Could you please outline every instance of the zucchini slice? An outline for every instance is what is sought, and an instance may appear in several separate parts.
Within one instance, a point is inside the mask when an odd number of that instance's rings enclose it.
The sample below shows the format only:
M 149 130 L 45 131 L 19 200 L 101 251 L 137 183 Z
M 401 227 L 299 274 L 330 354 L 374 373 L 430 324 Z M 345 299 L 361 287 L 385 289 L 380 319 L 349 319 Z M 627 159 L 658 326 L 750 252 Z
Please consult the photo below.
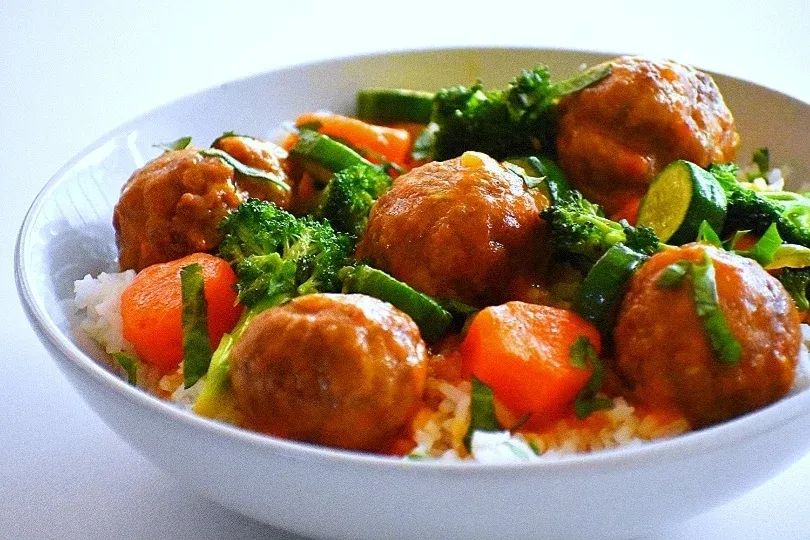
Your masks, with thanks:
M 357 98 L 357 118 L 371 123 L 386 124 L 400 122 L 427 124 L 431 118 L 434 94 L 430 92 L 402 89 L 370 88 L 359 91 Z
M 725 221 L 727 202 L 724 191 L 712 174 L 697 165 L 686 160 L 679 160 L 670 164 L 654 178 L 640 206 L 637 223 L 652 228 L 662 242 L 679 245 L 693 241 L 697 238 L 701 223 L 705 221 L 716 231 L 722 230 Z
M 351 148 L 327 136 L 311 130 L 302 130 L 296 143 L 290 150 L 290 156 L 303 165 L 306 170 L 317 180 L 325 184 L 331 178 L 334 173 L 355 165 L 363 164 L 372 167 L 376 166 Z
M 605 253 L 594 265 L 583 281 L 581 285 L 572 307 L 574 311 L 594 324 L 606 339 L 611 334 L 621 301 L 624 296 L 629 279 L 648 257 L 633 250 L 621 244 L 617 244 L 608 249 Z

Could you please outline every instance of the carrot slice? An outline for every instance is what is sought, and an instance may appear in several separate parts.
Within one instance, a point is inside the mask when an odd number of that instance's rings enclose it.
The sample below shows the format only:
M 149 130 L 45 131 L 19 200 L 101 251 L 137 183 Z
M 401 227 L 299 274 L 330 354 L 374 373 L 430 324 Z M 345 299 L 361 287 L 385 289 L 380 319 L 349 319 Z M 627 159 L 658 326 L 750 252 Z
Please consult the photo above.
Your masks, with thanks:
M 563 414 L 585 385 L 592 374 L 592 367 L 577 367 L 571 361 L 571 347 L 578 338 L 586 337 L 598 353 L 601 345 L 599 332 L 594 326 L 571 311 L 521 302 L 511 302 L 484 309 L 475 316 L 460 349 L 464 363 L 470 372 L 493 389 L 496 398 L 518 415 L 529 413 L 546 418 Z
M 306 113 L 299 116 L 296 121 L 296 126 L 319 125 L 317 131 L 332 138 L 338 139 L 347 143 L 374 163 L 379 163 L 382 159 L 402 165 L 407 161 L 411 147 L 411 135 L 408 130 L 372 125 L 357 119 L 330 113 Z
M 124 291 L 121 298 L 121 310 L 124 338 L 133 345 L 140 359 L 165 371 L 176 369 L 182 359 L 182 306 L 180 270 L 191 263 L 199 263 L 202 267 L 204 282 L 204 292 L 207 303 L 208 330 L 212 348 L 216 348 L 223 334 L 231 330 L 240 316 L 242 309 L 236 302 L 236 293 L 234 288 L 237 278 L 227 262 L 217 257 L 203 253 L 197 253 L 166 263 L 152 265 L 141 271 Z

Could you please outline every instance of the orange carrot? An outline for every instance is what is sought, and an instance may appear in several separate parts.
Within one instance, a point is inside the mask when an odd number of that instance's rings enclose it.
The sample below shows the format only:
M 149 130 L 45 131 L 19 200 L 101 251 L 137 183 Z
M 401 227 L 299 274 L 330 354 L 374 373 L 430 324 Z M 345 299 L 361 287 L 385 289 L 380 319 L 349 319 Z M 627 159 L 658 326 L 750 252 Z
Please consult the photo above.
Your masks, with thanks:
M 234 288 L 237 278 L 226 261 L 204 253 L 196 253 L 174 261 L 150 266 L 141 271 L 124 291 L 121 298 L 121 312 L 123 323 L 123 335 L 134 347 L 140 359 L 165 371 L 175 369 L 182 359 L 182 307 L 180 273 L 182 268 L 193 263 L 198 263 L 202 266 L 204 281 L 204 292 L 207 303 L 208 330 L 212 348 L 217 346 L 223 334 L 233 328 L 242 311 L 241 306 L 237 305 Z
M 328 136 L 346 142 L 372 162 L 379 163 L 381 158 L 402 165 L 407 161 L 411 147 L 411 134 L 406 130 L 373 125 L 354 118 L 328 113 L 306 113 L 299 116 L 295 123 L 298 127 L 315 124 L 319 125 L 318 132 Z
M 564 412 L 566 406 L 572 403 L 592 374 L 591 367 L 577 367 L 571 361 L 570 346 L 581 337 L 587 338 L 598 353 L 601 345 L 599 333 L 595 327 L 571 311 L 516 301 L 484 309 L 475 316 L 460 349 L 465 364 L 470 372 L 493 389 L 496 398 L 518 415 L 529 413 L 543 417 L 555 416 Z

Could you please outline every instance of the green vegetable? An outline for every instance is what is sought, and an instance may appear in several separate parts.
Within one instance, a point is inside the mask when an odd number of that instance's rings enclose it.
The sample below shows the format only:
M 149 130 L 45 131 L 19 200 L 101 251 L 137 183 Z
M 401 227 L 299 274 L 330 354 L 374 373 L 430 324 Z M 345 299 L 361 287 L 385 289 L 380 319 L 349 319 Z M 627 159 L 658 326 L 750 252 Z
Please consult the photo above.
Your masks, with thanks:
M 328 182 L 336 172 L 358 165 L 374 167 L 372 163 L 347 146 L 327 136 L 312 130 L 302 129 L 296 143 L 290 150 L 290 158 L 301 164 L 315 179 L 324 183 Z
M 705 253 L 701 264 L 692 264 L 692 294 L 695 305 L 696 312 L 701 321 L 706 336 L 718 360 L 725 364 L 734 365 L 738 363 L 742 352 L 742 347 L 733 334 L 720 307 L 716 284 L 714 265 L 710 256 Z
M 120 365 L 127 375 L 128 384 L 137 385 L 137 370 L 138 360 L 136 356 L 119 351 L 111 353 L 111 355 L 116 362 Z
M 704 220 L 698 229 L 696 241 L 702 243 L 714 246 L 714 247 L 723 248 L 723 244 L 722 241 L 716 232 L 708 222 Z
M 558 204 L 571 197 L 572 190 L 563 172 L 555 162 L 546 156 L 527 156 L 529 157 L 509 158 L 505 162 L 508 168 L 510 164 L 516 165 L 522 169 L 525 174 L 522 175 L 529 188 L 539 188 L 551 204 Z
M 660 275 L 656 283 L 656 287 L 674 289 L 680 286 L 691 270 L 691 263 L 688 261 L 677 261 L 664 269 Z
M 470 424 L 463 440 L 466 447 L 469 451 L 472 438 L 475 431 L 502 431 L 503 427 L 499 423 L 495 414 L 494 399 L 494 394 L 491 388 L 476 377 L 472 375 L 472 383 L 470 409 Z
M 357 118 L 364 121 L 380 124 L 387 124 L 401 122 L 408 122 L 426 124 L 430 121 L 433 104 L 434 93 L 429 92 L 401 89 L 370 88 L 359 91 L 357 98 Z
M 679 245 L 696 240 L 701 223 L 705 221 L 715 230 L 722 230 L 726 214 L 727 201 L 724 191 L 714 176 L 695 164 L 684 160 L 679 160 L 670 164 L 654 178 L 640 205 L 637 224 L 652 228 L 661 241 Z
M 625 293 L 629 279 L 648 257 L 620 244 L 611 247 L 594 265 L 583 281 L 574 301 L 572 309 L 577 313 L 594 324 L 606 338 L 611 336 L 617 312 Z
M 298 218 L 268 202 L 250 199 L 225 218 L 220 227 L 225 236 L 220 245 L 220 256 L 231 264 L 238 278 L 237 287 L 240 302 L 249 307 L 231 332 L 223 337 L 210 362 L 203 391 L 195 405 L 195 410 L 208 416 L 217 416 L 221 393 L 228 387 L 231 349 L 255 316 L 265 310 L 283 303 L 296 296 L 320 292 L 338 292 L 342 284 L 338 272 L 352 259 L 349 238 L 335 232 L 328 223 L 314 220 L 308 217 Z
M 192 136 L 186 136 L 178 139 L 172 142 L 164 143 L 159 143 L 153 146 L 162 149 L 166 152 L 171 151 L 182 150 L 188 147 L 192 140 Z
M 380 270 L 372 268 L 364 264 L 360 264 L 344 273 L 343 292 L 365 294 L 390 303 L 410 316 L 418 326 L 423 338 L 428 342 L 433 342 L 444 336 L 448 331 L 453 319 L 452 315 L 431 297 L 420 292 Z
M 736 251 L 737 254 L 754 260 L 764 267 L 767 267 L 773 260 L 775 255 L 782 245 L 782 240 L 780 236 L 776 225 L 772 224 L 752 248 L 746 251 Z
M 584 199 L 576 190 L 571 190 L 570 195 L 543 210 L 542 216 L 549 226 L 551 234 L 551 246 L 561 258 L 568 259 L 585 272 L 612 246 L 622 243 L 641 254 L 650 255 L 660 250 L 661 245 L 652 229 L 645 227 L 634 228 L 625 223 L 618 223 L 605 218 L 601 207 Z
M 237 286 L 240 302 L 250 307 L 267 297 L 274 297 L 281 293 L 294 296 L 318 292 L 338 292 L 342 285 L 338 274 L 351 258 L 351 247 L 347 235 L 336 233 L 327 222 L 317 221 L 308 217 L 298 218 L 268 202 L 250 199 L 225 218 L 220 227 L 224 234 L 220 247 L 220 256 L 231 263 L 239 279 Z
M 727 202 L 727 214 L 723 232 L 724 238 L 738 231 L 750 231 L 754 234 L 761 235 L 774 223 L 782 239 L 787 243 L 810 247 L 810 199 L 799 194 L 787 192 L 757 192 L 742 185 L 738 182 L 736 175 L 738 168 L 733 164 L 719 164 L 710 166 L 709 170 L 725 191 Z
M 290 186 L 281 179 L 276 174 L 246 165 L 226 152 L 216 148 L 203 149 L 199 151 L 201 155 L 208 157 L 213 157 L 221 159 L 225 163 L 233 167 L 235 171 L 247 176 L 268 182 L 285 191 L 290 191 Z
M 577 91 L 607 76 L 611 69 L 611 64 L 602 64 L 565 81 L 553 84 L 548 69 L 544 64 L 523 72 L 509 83 L 505 90 L 485 90 L 479 81 L 470 88 L 459 86 L 440 90 L 435 96 L 431 122 L 436 125 L 432 153 L 434 159 L 443 160 L 455 157 L 469 150 L 481 151 L 501 161 L 508 156 L 532 154 L 541 149 L 554 149 L 553 132 L 554 126 L 553 109 L 561 96 Z
M 242 138 L 255 139 L 255 138 L 250 136 L 239 134 L 231 130 L 229 130 L 224 132 L 211 143 L 209 147 L 216 147 L 219 142 L 224 139 L 232 137 L 238 137 Z
M 810 302 L 807 295 L 810 284 L 810 266 L 803 268 L 785 268 L 777 275 L 777 279 L 781 282 L 794 301 L 799 311 L 807 311 L 810 307 Z
M 757 165 L 758 171 L 759 174 L 755 175 L 760 177 L 767 178 L 768 173 L 770 169 L 769 151 L 767 147 L 757 148 L 752 157 L 753 163 Z
M 194 384 L 207 372 L 212 355 L 207 322 L 207 303 L 204 293 L 204 279 L 201 264 L 193 263 L 182 268 L 180 273 L 181 283 L 182 313 L 182 340 L 184 384 L 185 388 L 189 388 Z
M 593 370 L 590 378 L 575 399 L 574 408 L 576 416 L 580 419 L 584 419 L 594 411 L 612 408 L 614 402 L 609 397 L 596 397 L 604 380 L 604 367 L 588 337 L 579 336 L 569 348 L 569 360 L 573 366 L 584 369 L 591 365 Z
M 368 221 L 369 212 L 379 196 L 391 186 L 392 178 L 376 167 L 359 164 L 337 172 L 328 184 L 321 195 L 318 207 L 315 213 L 317 217 L 327 219 L 336 231 L 348 234 L 358 239 L 362 234 Z

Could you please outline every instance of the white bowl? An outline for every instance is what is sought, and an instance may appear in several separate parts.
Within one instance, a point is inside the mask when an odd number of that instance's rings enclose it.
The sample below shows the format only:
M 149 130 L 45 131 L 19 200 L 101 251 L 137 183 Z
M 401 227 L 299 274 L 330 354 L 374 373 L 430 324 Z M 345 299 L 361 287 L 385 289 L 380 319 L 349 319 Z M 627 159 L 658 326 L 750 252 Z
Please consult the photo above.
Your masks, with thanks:
M 556 78 L 572 74 L 582 62 L 593 63 L 609 57 L 572 51 L 509 49 L 465 49 L 387 54 L 337 60 L 293 67 L 225 84 L 159 108 L 111 132 L 76 157 L 56 174 L 35 200 L 21 229 L 16 254 L 16 283 L 27 314 L 42 341 L 77 390 L 106 423 L 153 462 L 210 499 L 263 522 L 304 535 L 327 538 L 626 538 L 695 515 L 753 488 L 801 457 L 810 447 L 810 391 L 802 391 L 760 411 L 714 427 L 664 441 L 544 462 L 507 465 L 409 461 L 330 449 L 263 436 L 198 417 L 128 385 L 99 364 L 104 352 L 76 330 L 70 303 L 73 280 L 116 267 L 111 212 L 121 186 L 133 170 L 160 152 L 151 145 L 190 134 L 203 144 L 227 130 L 264 136 L 301 112 L 325 108 L 350 112 L 357 89 L 369 86 L 400 86 L 430 90 L 480 79 L 501 86 L 521 68 L 547 62 Z M 741 157 L 762 144 L 770 147 L 776 163 L 789 165 L 795 177 L 808 178 L 810 105 L 757 85 L 724 76 L 715 77 L 737 121 L 744 142 Z

